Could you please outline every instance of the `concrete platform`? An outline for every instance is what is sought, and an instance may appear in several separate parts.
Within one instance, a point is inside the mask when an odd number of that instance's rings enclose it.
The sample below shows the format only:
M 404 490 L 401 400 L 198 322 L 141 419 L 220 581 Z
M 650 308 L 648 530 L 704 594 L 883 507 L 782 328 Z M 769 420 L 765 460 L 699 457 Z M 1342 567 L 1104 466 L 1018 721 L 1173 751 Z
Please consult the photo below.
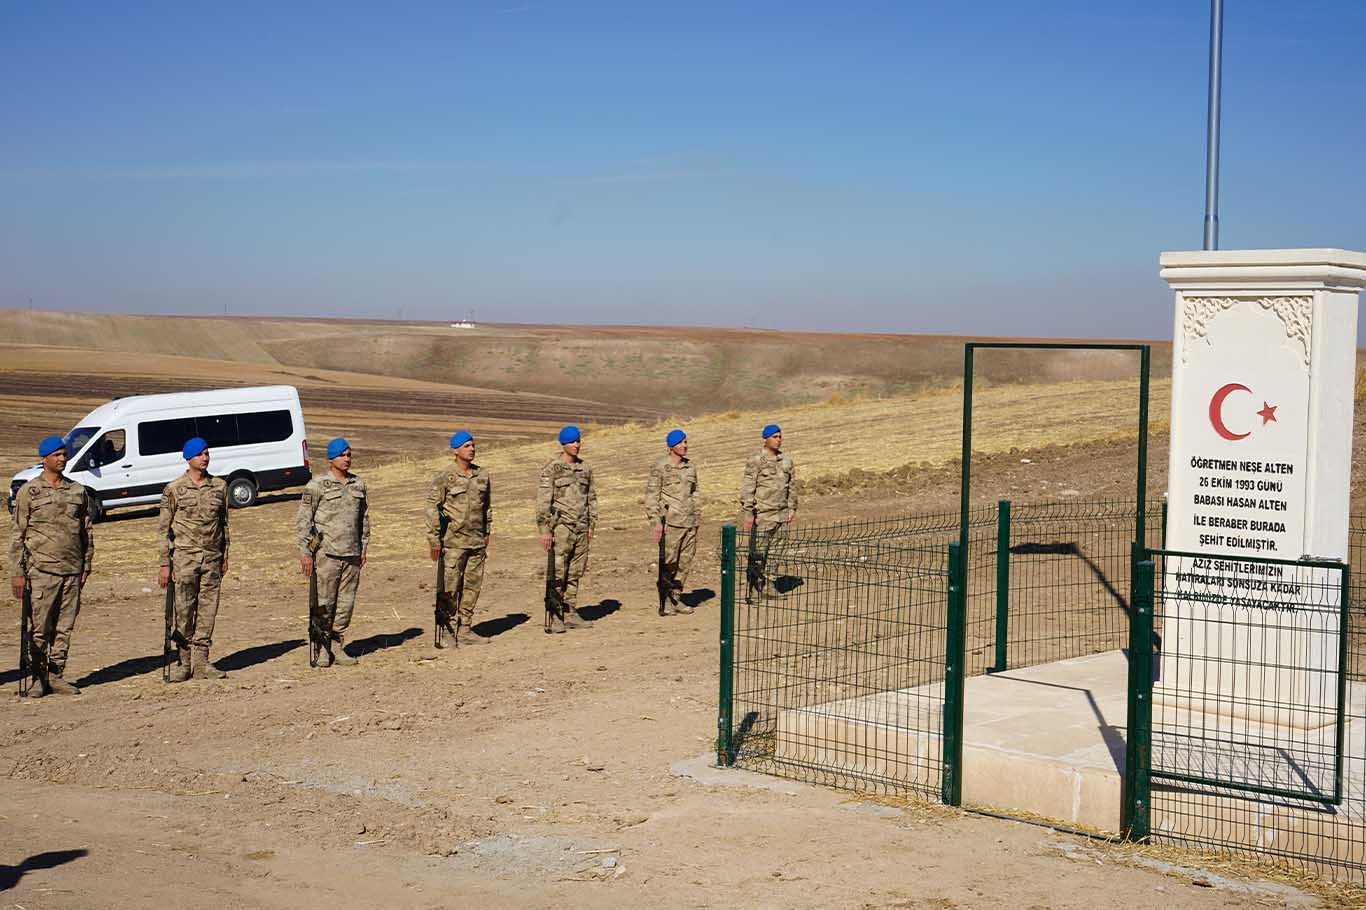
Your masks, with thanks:
M 966 803 L 1035 815 L 1110 832 L 1118 831 L 1126 738 L 1127 659 L 1120 650 L 972 679 L 966 683 L 963 797 Z M 1179 793 L 1154 782 L 1153 833 L 1206 844 L 1287 849 L 1306 856 L 1333 856 L 1337 861 L 1362 862 L 1366 854 L 1366 785 L 1359 741 L 1365 732 L 1359 720 L 1347 723 L 1346 740 L 1352 760 L 1344 761 L 1344 804 L 1333 806 L 1294 803 L 1252 795 L 1211 796 L 1182 789 Z M 923 781 L 940 760 L 941 683 L 784 711 L 778 715 L 775 757 L 881 779 Z M 1356 684 L 1349 691 L 1349 717 L 1366 715 L 1366 689 Z M 1198 757 L 1216 768 L 1243 759 L 1230 749 Z M 1284 767 L 1267 767 L 1262 773 L 1289 780 L 1298 772 L 1294 756 L 1287 755 Z M 1170 707 L 1161 720 L 1171 725 L 1199 730 L 1200 718 L 1172 716 Z M 1245 738 L 1275 740 L 1274 732 L 1245 727 L 1238 732 Z

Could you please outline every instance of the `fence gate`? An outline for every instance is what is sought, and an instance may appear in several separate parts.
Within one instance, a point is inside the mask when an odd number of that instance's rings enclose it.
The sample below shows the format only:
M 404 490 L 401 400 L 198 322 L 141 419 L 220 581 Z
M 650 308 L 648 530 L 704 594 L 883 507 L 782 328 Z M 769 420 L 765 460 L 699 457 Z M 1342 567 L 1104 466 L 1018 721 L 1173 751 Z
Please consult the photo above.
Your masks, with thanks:
M 1132 636 L 1131 725 L 1129 808 L 1132 835 L 1348 871 L 1359 880 L 1366 866 L 1366 798 L 1363 794 L 1366 722 L 1360 656 L 1353 647 L 1350 572 L 1343 562 L 1296 561 L 1152 550 L 1139 568 L 1137 617 Z

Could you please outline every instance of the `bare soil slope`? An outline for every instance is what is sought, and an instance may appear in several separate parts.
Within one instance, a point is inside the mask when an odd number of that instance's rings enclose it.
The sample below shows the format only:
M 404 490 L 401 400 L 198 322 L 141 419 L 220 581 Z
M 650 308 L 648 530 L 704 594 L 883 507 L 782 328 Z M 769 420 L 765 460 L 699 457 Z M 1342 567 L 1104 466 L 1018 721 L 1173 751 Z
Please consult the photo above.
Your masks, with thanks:
M 0 309 L 0 339 L 15 344 L 45 345 L 104 353 L 167 354 L 237 362 L 374 374 L 492 390 L 564 396 L 611 403 L 616 408 L 688 416 L 733 408 L 767 408 L 824 399 L 833 395 L 898 394 L 951 384 L 961 378 L 964 339 L 946 336 L 811 333 L 687 328 L 493 325 L 453 330 L 447 324 L 344 320 L 117 316 Z M 1137 355 L 1123 352 L 1043 352 L 993 351 L 978 355 L 978 377 L 985 382 L 1036 382 L 1129 378 L 1137 374 Z M 1155 342 L 1154 375 L 1166 375 L 1169 345 Z

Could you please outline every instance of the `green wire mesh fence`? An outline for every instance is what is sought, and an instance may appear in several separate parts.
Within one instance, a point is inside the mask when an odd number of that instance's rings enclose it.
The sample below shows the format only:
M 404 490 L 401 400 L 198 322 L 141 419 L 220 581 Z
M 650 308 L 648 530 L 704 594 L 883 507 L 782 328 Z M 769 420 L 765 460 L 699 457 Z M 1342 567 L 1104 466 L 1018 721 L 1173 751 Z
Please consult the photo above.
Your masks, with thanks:
M 1163 552 L 1161 507 L 1147 513 L 1144 548 L 1133 551 L 1136 512 L 1131 502 L 1070 501 L 977 509 L 970 512 L 959 580 L 965 596 L 951 599 L 949 544 L 961 540 L 958 513 L 788 528 L 751 553 L 751 535 L 730 528 L 723 543 L 722 706 L 718 744 L 721 762 L 846 789 L 911 793 L 956 803 L 962 771 L 954 753 L 957 677 L 1020 668 L 1147 644 L 1152 660 L 1130 664 L 1130 719 L 1125 731 L 1123 830 L 1152 840 L 1313 869 L 1321 874 L 1366 884 L 1366 612 L 1355 595 L 1366 583 L 1343 567 L 1294 565 L 1282 571 L 1304 574 L 1293 613 L 1306 628 L 1298 639 L 1277 631 L 1285 616 L 1244 609 L 1198 630 L 1227 644 L 1216 660 L 1195 645 L 1189 613 L 1199 591 L 1173 600 L 1179 558 Z M 1366 566 L 1366 519 L 1353 519 L 1350 565 Z M 1195 717 L 1170 696 L 1182 689 L 1215 694 Z M 1150 551 L 1156 565 L 1146 592 L 1130 573 Z M 1284 696 L 1270 682 L 1297 671 L 1307 681 Z M 1228 688 L 1239 675 L 1260 680 L 1256 695 Z M 1129 639 L 1138 610 L 1146 610 L 1147 638 Z M 1145 684 L 1156 694 L 1135 714 L 1134 700 Z M 949 673 L 955 652 L 965 657 L 962 670 Z
M 917 792 L 938 798 L 941 768 L 940 744 L 945 652 L 944 606 L 947 593 L 947 546 L 958 533 L 958 514 L 786 529 L 764 544 L 749 533 L 739 531 L 729 552 L 722 546 L 734 579 L 732 757 L 742 767 L 848 788 Z M 993 513 L 984 510 L 977 520 L 989 527 Z
M 1152 646 L 1134 650 L 1133 659 L 1152 666 L 1144 697 L 1149 700 L 1150 723 L 1131 720 L 1130 730 L 1148 756 L 1138 762 L 1146 767 L 1149 813 L 1145 834 L 1155 841 L 1213 852 L 1242 855 L 1362 883 L 1366 878 L 1366 692 L 1359 649 L 1352 646 L 1349 629 L 1360 609 L 1351 603 L 1349 570 L 1345 564 L 1152 551 Z

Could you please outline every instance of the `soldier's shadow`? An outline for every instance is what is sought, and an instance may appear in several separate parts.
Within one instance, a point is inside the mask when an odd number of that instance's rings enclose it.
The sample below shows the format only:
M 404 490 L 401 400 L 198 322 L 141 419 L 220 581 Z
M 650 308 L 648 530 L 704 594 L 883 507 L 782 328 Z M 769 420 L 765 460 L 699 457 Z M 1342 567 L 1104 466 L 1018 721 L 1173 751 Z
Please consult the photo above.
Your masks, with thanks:
M 586 606 L 577 611 L 582 618 L 592 621 L 596 621 L 620 610 L 622 606 L 620 602 L 614 599 L 604 599 L 600 603 Z
M 83 688 L 119 681 L 159 670 L 167 661 L 175 659 L 159 653 L 141 657 L 125 659 L 114 664 L 91 671 L 75 682 L 78 687 Z
M 412 639 L 423 635 L 424 630 L 417 627 L 410 627 L 399 632 L 389 633 L 381 633 L 364 638 L 351 641 L 346 644 L 346 653 L 354 657 L 361 657 L 380 650 L 399 646 Z
M 49 851 L 32 855 L 23 860 L 16 866 L 0 864 L 0 891 L 6 891 L 14 888 L 27 873 L 49 870 L 89 855 L 89 850 L 81 848 L 71 850 Z
M 692 608 L 696 608 L 702 604 L 715 598 L 716 594 L 714 590 L 707 588 L 700 588 L 680 594 L 679 600 L 685 605 Z
M 470 628 L 474 634 L 486 638 L 492 638 L 502 634 L 530 620 L 528 613 L 518 613 L 511 613 L 499 618 L 487 620 L 475 624 Z
M 244 648 L 212 662 L 220 669 L 229 672 L 242 670 L 277 658 L 304 645 L 305 639 L 290 639 L 278 642 Z

